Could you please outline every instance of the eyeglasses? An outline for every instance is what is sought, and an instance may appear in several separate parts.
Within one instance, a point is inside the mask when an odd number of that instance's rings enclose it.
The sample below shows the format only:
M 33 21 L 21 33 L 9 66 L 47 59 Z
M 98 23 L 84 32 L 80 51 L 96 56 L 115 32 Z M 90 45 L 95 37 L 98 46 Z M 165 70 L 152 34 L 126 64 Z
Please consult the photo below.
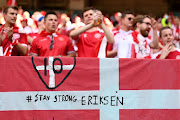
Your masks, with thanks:
M 129 22 L 130 21 L 134 19 L 131 17 L 128 18 Z
M 53 43 L 54 45 L 54 38 L 52 34 L 51 39 L 50 50 L 52 50 L 54 46 Z
M 144 23 L 148 26 L 152 26 L 151 23 L 147 22 L 141 22 Z

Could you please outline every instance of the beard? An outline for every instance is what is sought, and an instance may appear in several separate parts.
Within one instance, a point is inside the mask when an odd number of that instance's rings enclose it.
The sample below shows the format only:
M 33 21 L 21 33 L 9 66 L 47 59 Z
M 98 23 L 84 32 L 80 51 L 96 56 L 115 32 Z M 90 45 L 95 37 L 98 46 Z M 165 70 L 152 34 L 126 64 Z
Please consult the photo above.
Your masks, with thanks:
M 149 33 L 149 30 L 145 29 L 143 30 L 141 29 L 140 31 L 143 37 L 148 37 Z

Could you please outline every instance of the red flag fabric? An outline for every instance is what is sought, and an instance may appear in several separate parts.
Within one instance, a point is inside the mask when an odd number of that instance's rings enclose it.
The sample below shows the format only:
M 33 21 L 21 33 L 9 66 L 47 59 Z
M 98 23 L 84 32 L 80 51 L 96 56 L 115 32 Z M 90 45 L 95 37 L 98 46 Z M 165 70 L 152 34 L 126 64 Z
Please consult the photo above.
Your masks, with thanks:
M 180 117 L 180 106 L 179 102 L 180 94 L 180 82 L 179 69 L 180 61 L 176 60 L 159 60 L 125 59 L 117 59 L 77 58 L 39 57 L 0 57 L 0 102 L 0 115 L 2 120 L 55 120 L 59 119 L 64 120 L 137 120 L 153 120 L 157 119 L 164 120 L 178 120 Z
M 17 6 L 17 4 L 16 0 L 8 0 L 7 5 L 8 6 Z

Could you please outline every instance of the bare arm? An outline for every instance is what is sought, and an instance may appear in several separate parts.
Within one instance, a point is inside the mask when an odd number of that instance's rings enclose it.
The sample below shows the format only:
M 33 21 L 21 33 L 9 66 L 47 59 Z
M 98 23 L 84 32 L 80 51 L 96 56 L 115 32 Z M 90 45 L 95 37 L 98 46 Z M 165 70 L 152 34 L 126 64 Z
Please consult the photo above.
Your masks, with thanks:
M 15 46 L 19 53 L 23 54 L 21 55 L 26 55 L 27 53 L 27 46 L 20 43 L 19 43 Z
M 153 41 L 150 43 L 150 47 L 155 49 L 159 48 L 159 41 L 157 31 L 157 23 L 155 19 L 150 20 L 152 21 L 153 37 Z
M 79 36 L 79 35 L 93 27 L 93 23 L 91 23 L 78 29 L 74 30 L 70 32 L 70 37 L 75 37 Z
M 103 30 L 106 37 L 107 41 L 109 44 L 113 44 L 114 42 L 114 37 L 112 33 L 110 31 L 106 26 L 104 23 L 103 18 L 104 20 L 104 17 L 101 12 L 102 11 L 97 11 L 96 14 L 96 19 L 101 19 L 101 24 L 98 26 L 103 29 L 101 30 Z
M 102 28 L 107 39 L 107 41 L 109 44 L 113 44 L 114 42 L 114 37 L 112 33 L 110 31 L 106 26 L 103 21 L 101 24 L 101 28 Z
M 66 57 L 76 57 L 76 52 L 71 52 L 73 53 L 68 54 Z

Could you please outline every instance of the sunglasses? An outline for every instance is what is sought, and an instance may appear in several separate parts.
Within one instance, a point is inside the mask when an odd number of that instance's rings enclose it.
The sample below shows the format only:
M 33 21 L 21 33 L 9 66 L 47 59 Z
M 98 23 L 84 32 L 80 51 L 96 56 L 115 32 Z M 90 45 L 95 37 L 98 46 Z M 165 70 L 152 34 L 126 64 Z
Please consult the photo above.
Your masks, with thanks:
M 54 47 L 53 43 L 54 45 L 54 38 L 52 34 L 50 46 L 50 50 L 52 50 Z
M 128 19 L 129 21 L 133 20 L 133 18 L 129 17 Z

